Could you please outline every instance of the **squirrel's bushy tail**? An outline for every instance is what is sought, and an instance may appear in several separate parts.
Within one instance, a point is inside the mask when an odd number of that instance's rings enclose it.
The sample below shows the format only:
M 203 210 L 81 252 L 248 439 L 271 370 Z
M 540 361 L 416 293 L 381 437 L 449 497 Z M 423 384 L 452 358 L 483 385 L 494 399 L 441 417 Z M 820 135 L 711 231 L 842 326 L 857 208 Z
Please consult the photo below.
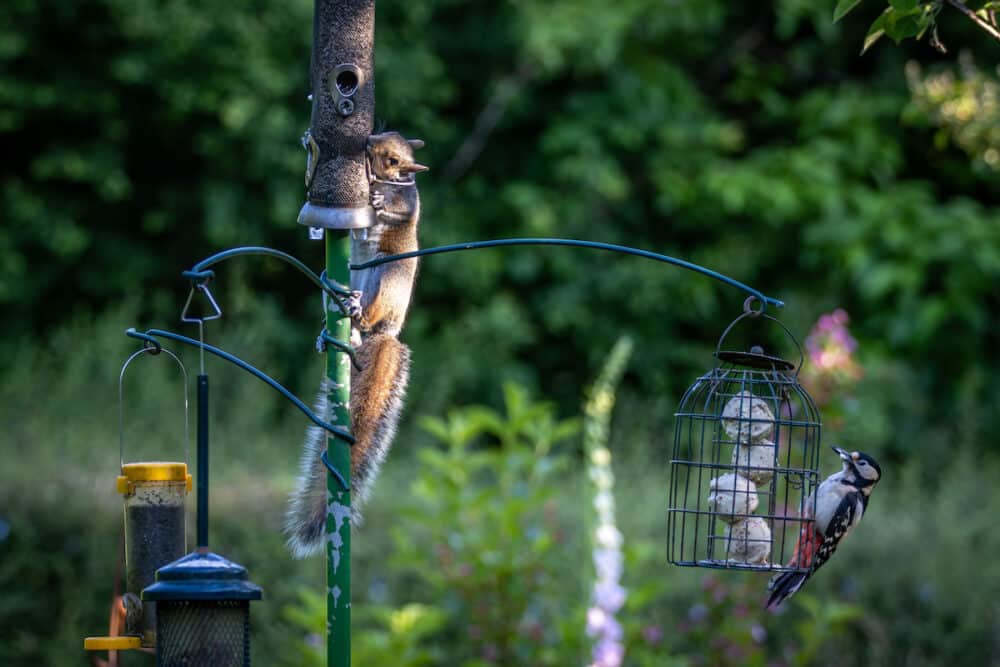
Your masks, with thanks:
M 394 438 L 409 377 L 410 349 L 389 334 L 375 334 L 366 338 L 358 348 L 357 355 L 361 370 L 352 371 L 351 406 L 351 430 L 356 440 L 351 449 L 352 522 L 357 524 L 357 510 L 369 495 L 373 482 Z M 291 496 L 285 524 L 288 547 L 297 558 L 317 553 L 322 546 L 328 502 L 326 477 L 327 471 L 319 457 L 326 448 L 327 434 L 323 429 L 313 426 L 307 429 L 296 487 Z M 328 395 L 330 382 L 324 378 L 314 411 L 325 421 L 329 418 Z

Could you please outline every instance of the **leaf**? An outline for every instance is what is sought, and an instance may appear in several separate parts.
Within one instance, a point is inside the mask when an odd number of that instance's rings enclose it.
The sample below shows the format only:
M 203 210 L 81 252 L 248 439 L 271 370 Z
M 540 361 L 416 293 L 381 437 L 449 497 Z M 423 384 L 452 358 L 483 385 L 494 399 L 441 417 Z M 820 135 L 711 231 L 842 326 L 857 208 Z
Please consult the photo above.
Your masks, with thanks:
M 844 16 L 856 7 L 862 0 L 839 0 L 835 8 L 833 20 L 835 22 L 839 21 Z
M 892 8 L 887 8 L 870 26 L 865 38 L 861 52 L 861 56 L 880 38 L 886 33 L 884 27 L 887 15 L 892 12 Z
M 916 36 L 924 30 L 927 24 L 928 20 L 917 11 L 897 16 L 898 12 L 894 12 L 891 20 L 887 20 L 885 24 L 885 34 L 892 39 L 898 44 L 904 39 Z
M 889 0 L 889 3 L 893 9 L 902 12 L 908 12 L 916 10 L 918 8 L 919 0 Z
M 420 427 L 426 432 L 433 436 L 441 442 L 446 444 L 450 439 L 450 433 L 444 420 L 430 416 L 421 416 L 418 420 Z

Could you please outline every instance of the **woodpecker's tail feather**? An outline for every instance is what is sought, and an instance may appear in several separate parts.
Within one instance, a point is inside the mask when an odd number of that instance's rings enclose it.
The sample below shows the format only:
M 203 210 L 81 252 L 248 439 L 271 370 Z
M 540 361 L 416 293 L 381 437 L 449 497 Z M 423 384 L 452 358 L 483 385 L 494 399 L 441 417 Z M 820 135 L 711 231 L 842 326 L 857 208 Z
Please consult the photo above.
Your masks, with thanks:
M 772 579 L 768 587 L 770 595 L 764 607 L 768 609 L 775 609 L 785 600 L 798 591 L 809 577 L 812 572 L 785 572 Z
M 812 573 L 812 566 L 819 547 L 823 542 L 823 537 L 816 527 L 814 522 L 808 521 L 803 524 L 791 558 L 788 563 L 788 567 L 811 568 L 805 572 L 785 572 L 773 578 L 769 584 L 768 588 L 770 595 L 764 607 L 770 609 L 775 608 L 799 590 Z

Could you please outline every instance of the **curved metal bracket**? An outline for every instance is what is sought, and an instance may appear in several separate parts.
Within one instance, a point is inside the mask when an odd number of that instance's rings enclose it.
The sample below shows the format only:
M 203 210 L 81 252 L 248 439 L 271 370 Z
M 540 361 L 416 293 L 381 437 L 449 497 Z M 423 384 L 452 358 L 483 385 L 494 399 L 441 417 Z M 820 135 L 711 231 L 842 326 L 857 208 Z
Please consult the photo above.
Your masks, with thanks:
M 181 275 L 199 284 L 204 284 L 214 276 L 214 272 L 207 268 L 233 257 L 252 255 L 273 257 L 281 260 L 289 264 L 298 270 L 331 298 L 337 305 L 339 310 L 346 316 L 347 310 L 341 298 L 351 296 L 351 290 L 346 287 L 328 279 L 323 275 L 318 275 L 296 257 L 282 251 L 267 247 L 251 246 L 233 248 L 217 253 L 195 264 L 191 270 L 185 271 Z
M 363 263 L 350 265 L 351 270 L 361 270 L 389 262 L 428 255 L 492 247 L 528 245 L 551 245 L 580 247 L 604 250 L 642 257 L 678 266 L 707 276 L 729 285 L 743 290 L 759 299 L 762 304 L 761 312 L 765 311 L 767 303 L 779 308 L 785 307 L 783 301 L 770 297 L 747 285 L 700 265 L 673 257 L 631 247 L 584 240 L 547 238 L 516 238 L 473 242 L 422 249 L 417 251 L 381 257 Z
M 341 487 L 345 492 L 350 491 L 350 487 L 342 475 L 329 460 L 326 449 L 320 454 L 320 460 L 324 465 L 337 480 Z
M 348 355 L 354 368 L 359 371 L 363 369 L 358 361 L 356 351 L 352 346 L 337 339 L 330 334 L 328 330 L 324 327 L 317 339 L 317 350 L 321 353 L 325 351 L 326 346 L 330 346 Z
M 185 336 L 171 332 L 157 329 L 150 329 L 143 333 L 139 332 L 133 328 L 129 328 L 126 332 L 127 336 L 143 340 L 148 340 L 155 337 L 166 338 L 202 349 L 215 355 L 233 364 L 250 373 L 270 386 L 292 403 L 315 424 L 341 440 L 353 445 L 355 441 L 354 436 L 346 429 L 334 426 L 322 420 L 304 403 L 282 385 L 255 367 L 233 355 L 220 349 Z

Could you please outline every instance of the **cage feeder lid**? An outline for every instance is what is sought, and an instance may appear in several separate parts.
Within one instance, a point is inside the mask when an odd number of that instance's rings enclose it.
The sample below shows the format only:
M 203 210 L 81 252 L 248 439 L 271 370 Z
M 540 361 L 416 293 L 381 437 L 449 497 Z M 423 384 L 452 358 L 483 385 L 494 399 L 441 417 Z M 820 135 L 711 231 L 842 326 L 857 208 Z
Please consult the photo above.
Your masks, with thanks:
M 764 370 L 773 370 L 790 371 L 795 369 L 795 365 L 779 357 L 766 354 L 760 346 L 754 346 L 749 352 L 726 350 L 716 351 L 715 356 L 721 361 L 741 366 Z
M 213 552 L 195 551 L 157 570 L 156 582 L 142 591 L 142 599 L 151 601 L 208 600 L 259 600 L 262 596 L 262 588 L 248 581 L 247 569 Z

